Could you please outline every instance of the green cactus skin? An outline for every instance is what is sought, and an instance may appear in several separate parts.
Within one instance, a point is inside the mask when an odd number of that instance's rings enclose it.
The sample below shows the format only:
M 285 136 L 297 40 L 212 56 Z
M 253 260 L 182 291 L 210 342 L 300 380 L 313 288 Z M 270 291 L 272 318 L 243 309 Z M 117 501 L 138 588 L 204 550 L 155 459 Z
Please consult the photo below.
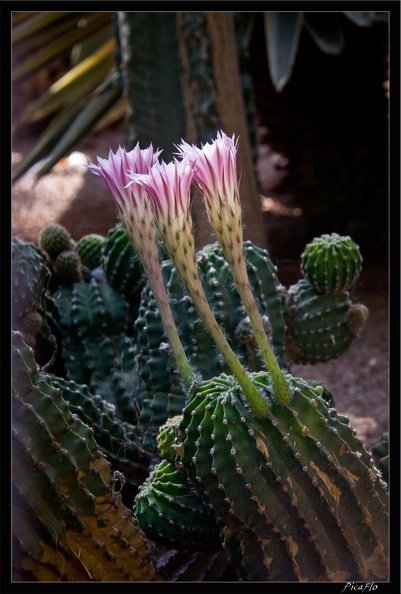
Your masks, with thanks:
M 349 290 L 360 274 L 362 267 L 362 259 L 359 247 L 349 236 L 341 236 L 336 233 L 325 234 L 315 239 L 307 245 L 301 257 L 301 269 L 304 276 L 319 293 L 335 295 Z
M 302 379 L 286 376 L 292 387 L 292 399 L 286 406 L 274 403 L 270 378 L 266 372 L 251 374 L 259 389 L 264 390 L 270 404 L 268 417 L 258 419 L 252 415 L 241 390 L 233 378 L 224 374 L 205 382 L 184 408 L 181 432 L 184 437 L 178 467 L 187 471 L 191 483 L 206 503 L 212 507 L 226 528 L 225 546 L 247 580 L 308 581 L 385 580 L 387 573 L 387 544 L 388 536 L 387 491 L 378 471 L 374 466 L 370 455 L 350 427 L 320 396 L 321 390 L 311 387 Z
M 137 382 L 134 361 L 134 344 L 128 333 L 127 324 L 129 308 L 123 295 L 111 287 L 108 283 L 91 278 L 89 282 L 82 281 L 69 286 L 65 285 L 58 286 L 53 296 L 59 312 L 59 325 L 62 342 L 62 356 L 67 378 L 81 384 L 86 384 L 91 392 L 99 395 L 116 406 L 116 414 L 122 419 L 133 424 L 137 423 L 137 412 L 132 396 Z
M 221 530 L 218 524 L 215 512 L 204 504 L 187 480 L 186 475 L 180 472 L 169 462 L 162 460 L 151 473 L 140 489 L 135 501 L 135 514 L 139 524 L 147 537 L 156 542 L 177 549 L 197 549 L 195 550 L 221 548 L 220 534 Z
M 119 223 L 108 232 L 102 247 L 101 265 L 104 271 L 109 284 L 115 289 L 127 296 L 138 296 L 145 283 L 143 268 L 137 255 L 128 237 L 122 224 Z
M 302 279 L 297 283 L 289 287 L 287 294 L 287 322 L 286 349 L 291 362 L 302 364 L 314 364 L 327 361 L 338 357 L 347 350 L 365 323 L 368 311 L 365 306 L 351 303 L 348 292 L 341 293 L 334 295 L 322 295 L 316 292 L 308 280 Z
M 51 261 L 55 260 L 60 253 L 64 251 L 69 251 L 73 249 L 75 245 L 70 233 L 64 226 L 56 223 L 52 223 L 41 229 L 38 239 L 38 244 L 41 250 L 46 253 Z
M 35 357 L 42 367 L 54 365 L 58 348 L 57 337 L 58 325 L 51 315 L 52 299 L 50 289 L 52 274 L 44 254 L 32 243 L 12 237 L 12 329 L 22 332 L 26 341 L 35 349 Z
M 374 445 L 372 449 L 373 458 L 378 468 L 382 474 L 383 479 L 388 485 L 389 479 L 389 432 L 384 432 L 381 436 L 379 442 Z
M 111 463 L 113 469 L 124 473 L 125 481 L 136 488 L 147 478 L 150 458 L 142 446 L 142 432 L 140 428 L 120 420 L 116 415 L 114 406 L 99 396 L 91 393 L 85 385 L 80 385 L 70 380 L 66 380 L 51 374 L 50 377 L 53 385 L 61 391 L 64 399 L 68 402 L 70 411 L 74 414 L 78 414 L 82 421 L 94 430 L 94 437 L 100 449 Z
M 13 323 L 21 322 L 26 315 L 36 311 L 40 313 L 44 311 L 44 294 L 49 284 L 51 272 L 46 262 L 45 257 L 41 254 L 33 243 L 24 241 L 16 237 L 12 237 L 12 244 L 11 256 L 12 276 L 11 284 L 12 296 L 12 313 Z
M 52 383 L 50 377 L 40 372 L 33 356 L 33 352 L 24 341 L 20 333 L 13 332 L 13 417 L 12 421 L 13 441 L 13 486 L 18 496 L 17 503 L 23 502 L 25 509 L 29 510 L 28 518 L 34 518 L 33 529 L 28 521 L 13 524 L 13 532 L 23 549 L 41 563 L 49 562 L 41 537 L 43 532 L 47 533 L 44 543 L 51 542 L 56 550 L 63 556 L 77 560 L 85 570 L 90 580 L 109 581 L 157 581 L 161 579 L 150 562 L 142 532 L 121 500 L 121 495 L 114 489 L 120 477 L 110 472 L 110 464 L 101 453 L 94 439 L 93 430 L 70 411 L 59 390 Z
M 186 395 L 181 383 L 181 379 L 176 370 L 174 361 L 168 345 L 164 340 L 161 318 L 149 287 L 145 286 L 141 297 L 148 307 L 140 307 L 139 314 L 135 325 L 138 332 L 136 339 L 136 366 L 138 383 L 135 392 L 135 398 L 140 409 L 140 421 L 144 430 L 144 446 L 149 449 L 157 450 L 156 438 L 159 428 L 169 418 L 181 413 Z
M 75 246 L 75 250 L 81 260 L 82 265 L 87 267 L 89 270 L 93 270 L 101 265 L 102 249 L 105 241 L 105 237 L 101 235 L 92 233 L 84 236 L 79 239 Z
M 83 276 L 81 260 L 78 254 L 73 250 L 66 250 L 58 254 L 53 263 L 53 270 L 59 280 L 64 284 L 71 284 L 82 280 Z

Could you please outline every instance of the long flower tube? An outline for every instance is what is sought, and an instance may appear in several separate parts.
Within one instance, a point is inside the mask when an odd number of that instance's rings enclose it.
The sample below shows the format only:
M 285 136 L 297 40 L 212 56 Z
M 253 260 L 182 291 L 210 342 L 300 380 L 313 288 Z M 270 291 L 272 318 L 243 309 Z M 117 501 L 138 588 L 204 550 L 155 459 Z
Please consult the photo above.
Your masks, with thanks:
M 282 403 L 287 402 L 291 396 L 290 388 L 278 364 L 265 332 L 261 316 L 250 285 L 243 248 L 242 214 L 240 201 L 236 159 L 237 147 L 237 141 L 220 131 L 213 142 L 203 145 L 201 149 L 183 141 L 177 147 L 180 156 L 189 160 L 195 169 L 194 180 L 201 189 L 203 196 L 208 217 L 232 272 L 234 280 L 246 311 L 249 317 L 258 346 L 272 379 L 276 400 Z
M 199 275 L 196 260 L 192 218 L 190 210 L 190 192 L 194 174 L 194 169 L 186 158 L 179 161 L 174 161 L 167 164 L 163 162 L 155 164 L 146 175 L 131 174 L 131 179 L 146 189 L 152 202 L 155 215 L 156 223 L 170 257 L 174 264 L 181 279 L 197 309 L 203 323 L 210 333 L 217 346 L 245 394 L 252 409 L 259 416 L 265 416 L 268 411 L 268 403 L 265 397 L 258 391 L 244 368 L 231 348 L 208 303 Z
M 108 159 L 97 158 L 98 164 L 89 163 L 88 167 L 92 173 L 103 177 L 113 197 L 118 210 L 120 220 L 145 270 L 164 325 L 165 331 L 184 385 L 187 390 L 199 379 L 191 367 L 181 342 L 179 336 L 165 290 L 158 256 L 156 234 L 156 228 L 153 211 L 146 190 L 138 184 L 132 182 L 128 171 L 144 174 L 155 164 L 161 151 L 154 152 L 152 145 L 145 149 L 140 149 L 138 144 L 129 152 L 120 146 L 115 154 L 110 150 Z

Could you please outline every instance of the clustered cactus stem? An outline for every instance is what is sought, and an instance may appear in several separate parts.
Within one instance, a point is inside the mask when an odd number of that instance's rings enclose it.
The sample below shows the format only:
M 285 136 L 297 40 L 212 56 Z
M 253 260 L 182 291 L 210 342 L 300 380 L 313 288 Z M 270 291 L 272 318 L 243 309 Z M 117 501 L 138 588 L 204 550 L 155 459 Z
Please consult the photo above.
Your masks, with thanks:
M 190 190 L 195 171 L 188 159 L 184 157 L 180 162 L 176 160 L 167 164 L 163 162 L 155 164 L 146 175 L 131 173 L 132 180 L 143 186 L 147 191 L 152 202 L 157 226 L 171 259 L 198 312 L 203 323 L 212 336 L 214 341 L 243 390 L 254 413 L 260 416 L 266 415 L 268 410 L 268 403 L 264 396 L 258 391 L 244 368 L 231 348 L 213 313 L 205 294 L 197 268 L 192 219 L 190 209 Z
M 177 147 L 181 156 L 189 159 L 195 169 L 194 179 L 201 189 L 207 213 L 211 224 L 232 272 L 234 280 L 253 329 L 254 334 L 262 356 L 272 379 L 275 395 L 277 402 L 284 403 L 289 401 L 291 396 L 290 388 L 278 364 L 266 334 L 261 316 L 249 281 L 244 254 L 243 244 L 242 214 L 239 193 L 239 185 L 236 166 L 237 141 L 220 131 L 213 143 L 207 143 L 200 149 L 183 141 Z
M 138 174 L 145 174 L 157 161 L 160 151 L 154 152 L 152 145 L 145 149 L 140 149 L 138 143 L 133 150 L 128 152 L 120 146 L 115 154 L 110 150 L 108 159 L 98 158 L 98 165 L 89 163 L 89 168 L 91 172 L 104 178 L 118 208 L 120 220 L 145 270 L 162 319 L 167 338 L 186 389 L 190 389 L 197 378 L 189 363 L 178 333 L 165 290 L 158 256 L 155 221 L 151 206 L 146 191 L 129 177 L 129 172 L 134 172 Z

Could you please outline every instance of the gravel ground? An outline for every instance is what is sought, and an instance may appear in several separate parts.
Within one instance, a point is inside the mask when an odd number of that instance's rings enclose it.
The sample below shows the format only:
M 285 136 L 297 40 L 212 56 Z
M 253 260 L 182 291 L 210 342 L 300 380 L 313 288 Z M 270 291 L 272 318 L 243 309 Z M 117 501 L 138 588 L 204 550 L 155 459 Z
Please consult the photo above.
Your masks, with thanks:
M 348 351 L 336 360 L 313 366 L 292 365 L 291 374 L 308 379 L 319 379 L 332 391 L 337 410 L 349 417 L 352 424 L 369 449 L 388 428 L 389 411 L 388 406 L 388 293 L 387 270 L 364 262 L 364 268 L 356 287 L 352 301 L 361 302 L 369 308 L 369 317 L 363 329 Z M 109 130 L 93 136 L 81 143 L 72 155 L 58 163 L 50 173 L 38 180 L 27 174 L 14 183 L 12 188 L 11 223 L 12 234 L 24 239 L 36 242 L 40 229 L 48 223 L 59 222 L 67 227 L 75 240 L 90 232 L 105 234 L 116 222 L 116 210 L 102 179 L 89 173 L 85 165 L 87 160 L 96 161 L 96 155 L 105 157 L 111 146 L 114 150 L 123 142 L 120 130 Z M 281 282 L 287 286 L 299 279 L 299 262 L 279 262 L 279 275 Z M 13 162 L 17 163 L 31 146 L 32 140 L 27 139 L 13 147 Z M 286 210 L 283 206 L 271 215 L 271 223 L 275 228 L 286 221 Z M 274 167 L 268 162 L 271 156 L 266 150 L 262 155 L 270 168 L 263 168 L 274 173 Z

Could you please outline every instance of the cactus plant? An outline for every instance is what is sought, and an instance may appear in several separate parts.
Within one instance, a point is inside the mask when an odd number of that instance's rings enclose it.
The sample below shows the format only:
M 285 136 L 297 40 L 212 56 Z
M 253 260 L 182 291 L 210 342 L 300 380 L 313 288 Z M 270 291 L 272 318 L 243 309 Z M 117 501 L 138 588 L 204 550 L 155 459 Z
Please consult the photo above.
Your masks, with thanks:
M 51 272 L 44 256 L 33 243 L 24 241 L 16 237 L 12 237 L 12 244 L 11 254 L 12 274 L 11 284 L 12 294 L 12 315 L 14 323 L 18 323 L 27 314 L 38 311 L 43 311 L 44 307 L 43 301 L 45 292 L 49 284 Z
M 78 282 L 82 279 L 82 264 L 79 255 L 73 250 L 65 250 L 58 254 L 53 263 L 53 268 L 54 272 L 63 284 L 70 284 Z
M 121 225 L 113 229 L 101 246 L 103 261 L 84 279 L 69 284 L 60 277 L 49 291 L 46 257 L 29 245 L 16 257 L 15 287 L 23 297 L 21 307 L 27 331 L 39 333 L 49 304 L 49 318 L 57 329 L 62 365 L 50 373 L 40 367 L 24 335 L 13 331 L 13 486 L 18 515 L 13 532 L 21 568 L 39 579 L 49 580 L 58 575 L 65 579 L 115 581 L 224 579 L 266 581 L 306 581 L 387 580 L 388 565 L 388 489 L 380 471 L 344 416 L 335 411 L 331 391 L 315 382 L 307 382 L 288 373 L 292 361 L 318 362 L 321 350 L 331 359 L 346 350 L 366 319 L 366 307 L 351 302 L 348 292 L 322 294 L 305 278 L 287 289 L 281 285 L 267 251 L 242 241 L 236 184 L 230 199 L 228 177 L 221 161 L 216 176 L 225 178 L 217 206 L 211 196 L 208 212 L 219 242 L 194 252 L 189 188 L 195 175 L 187 157 L 168 165 L 154 162 L 159 153 L 137 147 L 129 153 L 120 148 L 90 168 L 107 181 L 119 210 Z M 129 252 L 138 258 L 141 282 L 128 286 Z M 158 245 L 156 224 L 169 258 Z M 66 559 L 63 568 L 57 556 L 58 549 Z M 234 259 L 229 249 L 230 241 L 236 242 Z M 21 260 L 28 279 L 22 283 Z M 233 143 L 222 142 L 223 148 L 233 150 Z M 30 300 L 26 288 L 35 287 Z M 47 280 L 40 279 L 43 265 Z M 126 256 L 120 259 L 118 245 Z M 125 506 L 133 506 L 133 517 Z
M 53 320 L 50 311 L 53 304 L 49 290 L 52 274 L 45 256 L 35 244 L 13 237 L 11 254 L 12 272 L 12 328 L 23 333 L 25 339 L 35 350 L 35 356 L 41 365 L 53 365 L 57 354 L 57 322 Z
M 150 462 L 150 454 L 142 447 L 142 431 L 140 426 L 131 424 L 118 418 L 114 406 L 97 394 L 92 394 L 86 385 L 80 385 L 73 381 L 49 374 L 53 386 L 61 391 L 64 399 L 68 402 L 69 410 L 74 414 L 79 415 L 80 419 L 93 429 L 93 434 L 100 450 L 104 453 L 111 464 L 113 469 L 124 473 L 125 482 L 135 488 L 142 484 L 147 475 Z
M 64 226 L 57 223 L 52 223 L 42 228 L 39 234 L 38 240 L 38 244 L 41 250 L 47 254 L 50 260 L 55 260 L 58 255 L 62 252 L 72 250 L 75 244 L 69 231 Z
M 289 287 L 287 294 L 287 324 L 286 347 L 289 358 L 295 363 L 313 364 L 330 360 L 339 357 L 348 348 L 363 326 L 368 316 L 368 310 L 363 304 L 352 304 L 348 292 L 329 295 L 322 295 L 316 292 L 307 279 L 302 279 L 295 284 Z
M 149 440 L 148 445 L 153 444 L 159 428 L 169 417 L 180 413 L 186 398 L 176 372 L 174 362 L 164 339 L 161 318 L 151 291 L 148 285 L 143 291 L 136 324 L 137 334 L 136 338 L 138 355 L 137 360 L 139 384 L 135 395 L 141 409 L 141 420 Z M 251 351 L 249 343 L 244 345 L 235 334 L 244 317 L 239 296 L 233 285 L 233 279 L 219 245 L 215 243 L 205 247 L 197 252 L 197 264 L 204 282 L 205 292 L 219 323 L 241 357 L 256 369 L 262 366 L 255 347 Z M 205 379 L 229 370 L 223 358 L 217 351 L 213 341 L 207 332 L 203 329 L 193 302 L 179 280 L 178 273 L 170 259 L 162 262 L 162 271 L 174 315 L 179 322 L 180 336 L 185 345 L 189 360 Z M 284 341 L 285 331 L 284 309 L 285 299 L 275 269 L 268 256 L 268 252 L 248 241 L 243 244 L 251 282 L 264 313 L 269 312 L 269 322 L 272 328 L 272 342 L 280 362 L 285 365 Z
M 75 245 L 75 250 L 81 260 L 82 265 L 87 267 L 90 271 L 100 266 L 101 262 L 102 249 L 105 239 L 102 235 L 91 233 L 80 238 Z
M 68 379 L 87 385 L 92 392 L 99 394 L 116 406 L 117 414 L 128 421 L 136 423 L 136 412 L 132 398 L 132 394 L 136 384 L 136 377 L 133 365 L 134 356 L 132 340 L 129 335 L 127 326 L 129 309 L 125 297 L 107 283 L 92 277 L 89 282 L 82 281 L 71 285 L 60 285 L 53 294 L 59 313 L 59 324 L 62 341 L 62 356 Z
M 385 486 L 368 453 L 350 427 L 320 396 L 322 389 L 313 388 L 301 379 L 287 376 L 292 388 L 292 400 L 285 405 L 275 403 L 270 376 L 265 372 L 253 373 L 253 379 L 264 392 L 270 404 L 268 416 L 262 419 L 252 415 L 242 391 L 234 379 L 224 374 L 205 382 L 185 407 L 180 428 L 182 440 L 181 447 L 177 448 L 179 469 L 186 471 L 192 485 L 207 504 L 212 507 L 225 526 L 225 545 L 240 568 L 244 578 L 254 580 L 310 580 L 386 579 L 388 518 Z
M 214 511 L 205 505 L 187 480 L 186 475 L 181 472 L 173 465 L 163 459 L 155 468 L 143 484 L 135 500 L 135 513 L 139 524 L 149 539 L 176 549 L 221 549 L 220 528 Z
M 60 389 L 54 387 L 49 377 L 39 371 L 30 348 L 25 344 L 20 333 L 13 333 L 13 485 L 18 505 L 22 503 L 21 511 L 33 516 L 34 522 L 14 522 L 13 531 L 21 546 L 34 561 L 53 566 L 69 579 L 76 579 L 76 573 L 69 575 L 70 563 L 61 568 L 63 557 L 78 563 L 81 573 L 86 573 L 90 580 L 141 580 L 156 581 L 161 579 L 149 559 L 142 532 L 121 500 L 118 489 L 119 476 L 111 473 L 110 464 L 98 449 L 92 430 L 70 411 Z M 63 553 L 56 562 L 57 554 L 49 555 L 49 547 L 54 553 L 57 549 Z
M 143 270 L 137 254 L 135 250 L 129 241 L 128 237 L 121 223 L 117 223 L 109 232 L 102 247 L 101 264 L 110 285 L 117 290 L 126 295 L 137 295 L 141 290 L 144 284 L 143 277 Z
M 310 282 L 317 292 L 325 294 L 338 294 L 349 290 L 360 274 L 362 267 L 362 258 L 359 247 L 349 236 L 341 236 L 335 232 L 331 234 L 324 234 L 310 242 L 305 248 L 301 256 L 301 267 L 303 275 Z

